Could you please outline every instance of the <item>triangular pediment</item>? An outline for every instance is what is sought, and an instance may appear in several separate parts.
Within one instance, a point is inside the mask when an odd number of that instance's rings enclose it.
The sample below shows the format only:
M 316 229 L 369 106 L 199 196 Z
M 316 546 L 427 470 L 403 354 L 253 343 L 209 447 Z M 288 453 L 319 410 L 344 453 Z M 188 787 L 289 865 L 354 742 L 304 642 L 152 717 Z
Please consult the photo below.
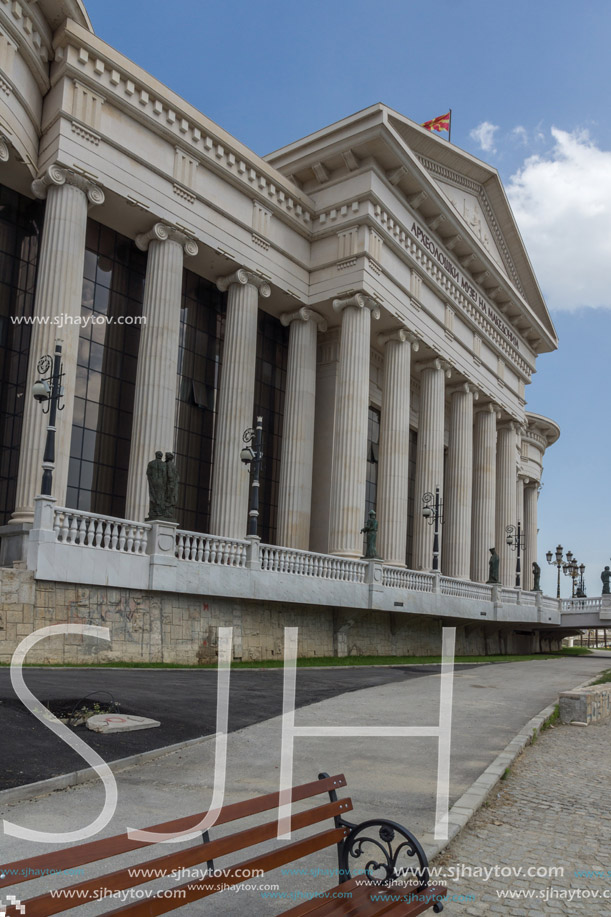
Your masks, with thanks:
M 499 240 L 499 227 L 491 224 L 480 202 L 481 198 L 484 194 L 483 189 L 477 195 L 457 182 L 451 182 L 437 180 L 437 183 L 466 227 L 478 238 L 481 244 L 508 278 L 509 280 L 509 271 L 495 240 Z

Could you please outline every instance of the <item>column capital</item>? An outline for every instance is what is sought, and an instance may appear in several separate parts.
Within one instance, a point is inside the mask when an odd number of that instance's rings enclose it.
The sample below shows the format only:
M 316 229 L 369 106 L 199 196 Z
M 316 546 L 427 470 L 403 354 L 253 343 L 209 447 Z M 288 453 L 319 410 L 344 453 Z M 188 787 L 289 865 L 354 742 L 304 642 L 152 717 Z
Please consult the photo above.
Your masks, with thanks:
M 416 353 L 419 349 L 420 343 L 415 334 L 403 327 L 400 327 L 392 331 L 378 334 L 377 339 L 379 345 L 382 346 L 391 341 L 397 341 L 403 343 L 409 343 L 414 351 Z
M 487 401 L 478 406 L 475 411 L 475 414 L 484 413 L 488 413 L 495 414 L 497 422 L 499 421 L 502 415 L 501 407 L 492 401 Z
M 257 288 L 260 296 L 266 298 L 270 296 L 271 292 L 271 288 L 268 282 L 263 278 L 254 272 L 240 266 L 236 271 L 229 275 L 218 278 L 216 282 L 217 288 L 222 292 L 227 291 L 230 286 L 234 284 L 243 285 L 249 284 Z
M 444 374 L 447 379 L 451 378 L 452 368 L 450 363 L 438 357 L 433 358 L 418 364 L 418 367 L 421 372 L 425 370 L 433 369 L 436 370 L 443 370 Z
M 4 134 L 0 134 L 0 162 L 5 162 L 9 160 L 10 154 L 10 146 L 8 140 Z
M 304 306 L 293 312 L 281 314 L 280 319 L 283 326 L 287 327 L 294 321 L 299 320 L 303 322 L 307 322 L 311 319 L 318 327 L 321 332 L 327 331 L 327 323 L 323 316 L 308 307 Z
M 198 246 L 194 239 L 185 233 L 170 225 L 162 222 L 156 222 L 148 232 L 138 234 L 135 239 L 136 246 L 142 251 L 147 251 L 151 241 L 173 241 L 179 243 L 183 248 L 185 255 L 194 256 L 198 253 Z
M 523 425 L 517 420 L 513 418 L 507 418 L 502 420 L 498 427 L 499 430 L 511 430 L 517 435 L 521 434 L 524 429 Z
M 353 306 L 360 309 L 367 308 L 371 311 L 372 316 L 375 320 L 380 318 L 380 305 L 377 300 L 368 294 L 359 292 L 342 299 L 333 299 L 332 306 L 335 312 L 341 312 L 346 306 Z
M 479 398 L 479 389 L 473 384 L 467 381 L 461 381 L 445 389 L 450 396 L 457 393 L 469 393 L 473 394 L 473 401 L 477 401 Z
M 68 184 L 77 188 L 86 194 L 90 206 L 104 204 L 105 196 L 103 189 L 85 176 L 72 170 L 52 163 L 46 170 L 44 174 L 32 182 L 32 190 L 35 196 L 40 199 L 46 198 L 49 187 L 54 186 L 58 187 Z

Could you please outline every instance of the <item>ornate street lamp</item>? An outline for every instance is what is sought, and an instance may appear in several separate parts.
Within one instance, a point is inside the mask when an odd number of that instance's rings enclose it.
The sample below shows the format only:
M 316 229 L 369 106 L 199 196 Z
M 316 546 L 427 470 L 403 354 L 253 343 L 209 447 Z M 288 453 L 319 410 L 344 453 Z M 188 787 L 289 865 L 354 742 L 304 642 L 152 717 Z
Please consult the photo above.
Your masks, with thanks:
M 587 597 L 585 589 L 584 576 L 586 565 L 582 563 L 579 566 L 579 579 L 576 590 L 575 596 L 579 598 L 583 598 Z
M 251 474 L 251 483 L 248 528 L 247 535 L 252 536 L 257 536 L 257 531 L 259 512 L 260 469 L 263 456 L 262 445 L 262 417 L 258 416 L 255 429 L 249 428 L 244 431 L 242 439 L 245 444 L 240 453 L 240 459 L 248 467 Z
M 521 523 L 518 522 L 517 527 L 512 525 L 506 526 L 506 542 L 510 549 L 516 551 L 516 575 L 515 582 L 516 588 L 521 589 L 521 552 L 524 548 L 524 535 L 521 530 Z
M 422 515 L 427 521 L 429 525 L 434 525 L 433 558 L 433 571 L 439 571 L 439 527 L 444 521 L 442 513 L 443 506 L 443 502 L 440 498 L 440 488 L 436 487 L 434 496 L 431 492 L 425 493 L 422 498 L 423 502 L 423 508 Z
M 571 597 L 574 598 L 576 593 L 576 581 L 580 574 L 580 568 L 577 559 L 573 557 L 572 552 L 567 552 L 567 561 L 563 566 L 563 573 L 566 575 L 571 577 L 572 581 L 572 590 Z
M 558 545 L 555 554 L 555 560 L 552 551 L 547 551 L 546 558 L 548 564 L 557 566 L 557 598 L 560 598 L 560 575 L 564 562 L 562 545 Z M 567 559 L 572 556 L 572 552 L 567 552 Z
M 49 415 L 42 467 L 43 471 L 41 489 L 41 494 L 47 496 L 52 495 L 53 473 L 55 465 L 55 450 L 56 416 L 58 410 L 63 410 L 64 405 L 59 403 L 63 393 L 61 382 L 64 376 L 63 365 L 61 359 L 62 349 L 61 342 L 57 340 L 53 359 L 48 353 L 38 360 L 37 368 L 40 378 L 33 384 L 32 395 L 37 401 L 43 404 L 43 413 Z

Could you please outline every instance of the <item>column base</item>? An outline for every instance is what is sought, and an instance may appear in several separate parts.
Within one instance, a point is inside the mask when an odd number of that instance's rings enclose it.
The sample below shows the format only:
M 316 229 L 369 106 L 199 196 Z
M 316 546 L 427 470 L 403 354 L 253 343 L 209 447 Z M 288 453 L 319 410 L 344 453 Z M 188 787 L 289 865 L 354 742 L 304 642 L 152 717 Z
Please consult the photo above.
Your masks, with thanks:
M 33 525 L 33 511 L 30 521 L 19 522 L 12 520 L 6 525 L 0 527 L 0 567 L 11 567 L 15 562 L 26 561 L 29 533 Z

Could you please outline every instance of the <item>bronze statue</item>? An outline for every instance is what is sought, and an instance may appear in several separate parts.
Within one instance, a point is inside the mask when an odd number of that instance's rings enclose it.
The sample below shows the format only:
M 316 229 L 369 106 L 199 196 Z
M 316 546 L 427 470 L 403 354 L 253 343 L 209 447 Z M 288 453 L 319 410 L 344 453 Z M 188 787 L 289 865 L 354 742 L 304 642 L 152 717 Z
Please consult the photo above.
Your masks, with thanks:
M 489 578 L 487 582 L 489 584 L 499 584 L 499 568 L 500 560 L 499 556 L 496 552 L 496 547 L 489 548 L 490 553 L 489 566 Z
M 541 568 L 535 560 L 532 564 L 532 570 L 534 582 L 533 589 L 532 591 L 541 591 L 540 582 Z
M 160 451 L 156 451 L 155 455 L 155 459 L 148 463 L 146 472 L 149 490 L 149 513 L 146 521 L 155 520 L 164 517 L 166 505 L 165 499 L 166 481 L 166 466 L 162 459 L 164 454 Z
M 165 489 L 165 507 L 164 518 L 172 521 L 176 521 L 176 508 L 178 500 L 178 489 L 179 479 L 176 465 L 174 461 L 174 454 L 170 452 L 166 452 L 165 457 L 165 472 L 166 476 Z
M 601 579 L 603 584 L 602 591 L 602 595 L 611 594 L 610 584 L 611 576 L 611 570 L 609 566 L 605 566 L 604 570 L 601 574 Z
M 377 558 L 376 547 L 378 524 L 376 518 L 376 514 L 374 510 L 370 510 L 369 514 L 369 518 L 361 532 L 366 534 L 367 540 L 366 552 L 364 556 L 367 558 Z

